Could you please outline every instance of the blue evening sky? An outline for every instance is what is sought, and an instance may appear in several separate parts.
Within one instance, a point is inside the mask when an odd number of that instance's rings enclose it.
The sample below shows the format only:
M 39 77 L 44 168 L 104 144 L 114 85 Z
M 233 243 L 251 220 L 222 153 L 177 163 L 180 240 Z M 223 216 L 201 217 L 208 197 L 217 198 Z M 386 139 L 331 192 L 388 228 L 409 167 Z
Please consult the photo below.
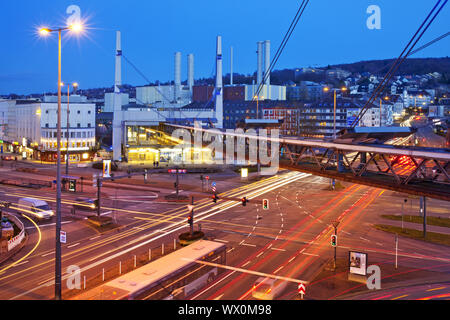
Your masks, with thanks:
M 47 25 L 51 27 L 64 25 L 67 18 L 66 10 L 69 5 L 79 5 L 83 19 L 87 19 L 89 30 L 85 36 L 76 38 L 65 35 L 63 39 L 63 81 L 79 81 L 81 88 L 108 87 L 114 83 L 114 64 L 115 30 L 122 31 L 122 52 L 152 81 L 168 81 L 173 79 L 174 55 L 176 51 L 182 51 L 182 81 L 187 77 L 187 54 L 193 53 L 195 57 L 195 78 L 214 76 L 215 36 L 223 35 L 224 74 L 229 73 L 230 67 L 229 54 L 230 46 L 234 47 L 234 72 L 251 75 L 256 69 L 256 41 L 271 40 L 273 57 L 301 1 L 287 0 L 272 1 L 268 0 L 166 0 L 162 1 L 146 0 L 0 0 L 0 94 L 15 93 L 19 94 L 40 93 L 56 90 L 57 74 L 57 38 L 55 34 L 46 39 L 40 38 L 35 31 L 40 25 Z M 355 62 L 363 60 L 393 58 L 398 56 L 436 1 L 432 0 L 311 0 L 275 69 L 291 68 Z M 420 41 L 419 46 L 449 31 L 450 5 L 447 5 Z M 441 57 L 449 55 L 450 41 L 449 37 L 419 53 L 413 57 Z M 381 9 L 381 30 L 369 30 L 365 23 L 369 16 L 366 12 L 369 5 L 378 5 Z M 145 81 L 123 60 L 123 84 L 144 85 Z

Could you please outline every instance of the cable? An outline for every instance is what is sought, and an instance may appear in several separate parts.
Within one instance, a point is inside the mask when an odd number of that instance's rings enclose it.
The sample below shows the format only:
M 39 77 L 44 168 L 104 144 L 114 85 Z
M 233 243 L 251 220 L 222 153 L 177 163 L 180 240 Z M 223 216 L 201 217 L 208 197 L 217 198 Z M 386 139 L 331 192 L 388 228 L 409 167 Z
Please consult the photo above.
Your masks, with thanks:
M 255 100 L 255 96 L 259 96 L 259 94 L 267 80 L 270 74 L 282 53 L 294 30 L 305 9 L 309 2 L 309 0 L 303 0 L 287 31 L 272 61 L 269 66 L 269 68 L 265 74 L 264 73 L 263 81 L 259 84 L 258 88 L 254 97 L 252 97 L 252 102 L 256 101 Z
M 366 103 L 350 126 L 350 127 L 354 128 L 367 111 L 370 108 L 368 108 L 382 91 L 397 70 L 400 65 L 406 58 L 411 52 L 414 47 L 446 4 L 449 0 L 446 0 L 434 15 L 432 19 L 427 23 L 428 20 L 435 10 L 439 5 L 442 0 L 438 0 L 438 1 L 421 25 L 402 52 L 383 79 L 368 101 Z M 421 30 L 425 24 L 427 24 L 425 28 L 421 31 Z M 405 50 L 407 52 L 404 56 Z M 417 36 L 420 32 L 420 34 L 417 38 Z M 411 45 L 412 41 L 414 43 Z

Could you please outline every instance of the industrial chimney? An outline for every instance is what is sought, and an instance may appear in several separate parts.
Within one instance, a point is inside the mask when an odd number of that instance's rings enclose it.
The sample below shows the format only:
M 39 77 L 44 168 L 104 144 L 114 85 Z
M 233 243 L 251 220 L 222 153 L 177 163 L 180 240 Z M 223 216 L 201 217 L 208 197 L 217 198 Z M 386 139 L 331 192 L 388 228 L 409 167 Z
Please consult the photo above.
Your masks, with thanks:
M 119 161 L 121 160 L 122 144 L 122 102 L 120 90 L 121 82 L 121 58 L 122 54 L 121 45 L 121 35 L 120 31 L 116 31 L 116 45 L 115 68 L 115 80 L 114 89 L 113 112 L 113 160 Z
M 265 42 L 264 40 L 264 54 L 265 58 L 264 71 L 264 84 L 267 85 L 267 99 L 271 99 L 270 77 L 270 40 L 266 40 Z
M 188 57 L 188 75 L 187 82 L 191 97 L 192 97 L 193 92 L 194 80 L 194 55 L 192 54 L 190 54 L 186 57 Z
M 175 55 L 175 61 L 174 66 L 175 64 L 174 73 L 174 101 L 177 102 L 179 97 L 180 97 L 181 87 L 181 52 L 176 52 Z
M 223 90 L 222 67 L 222 45 L 221 36 L 217 36 L 216 55 L 216 75 L 215 98 L 215 108 L 217 123 L 216 128 L 223 128 Z
M 262 69 L 263 61 L 263 42 L 259 42 L 261 41 L 257 42 L 257 84 L 258 86 L 261 84 L 263 77 Z

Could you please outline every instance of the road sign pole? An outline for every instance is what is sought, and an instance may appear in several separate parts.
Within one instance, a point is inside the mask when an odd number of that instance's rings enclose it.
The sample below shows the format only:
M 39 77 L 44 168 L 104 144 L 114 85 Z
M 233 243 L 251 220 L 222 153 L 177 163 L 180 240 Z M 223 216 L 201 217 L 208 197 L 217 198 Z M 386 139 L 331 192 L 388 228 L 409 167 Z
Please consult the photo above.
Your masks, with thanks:
M 97 216 L 100 217 L 101 200 L 101 182 L 100 178 L 97 178 L 97 200 L 98 198 L 97 205 Z
M 335 247 L 334 245 L 334 270 L 336 270 L 336 262 L 337 244 L 337 242 Z M 334 234 L 337 236 L 337 226 L 335 226 L 335 230 Z M 337 239 L 337 237 L 335 238 Z
M 398 255 L 398 234 L 396 234 L 395 237 L 395 269 L 397 269 Z
M 179 171 L 177 167 L 176 170 L 176 195 L 178 199 L 179 189 L 178 185 L 179 183 L 178 171 Z

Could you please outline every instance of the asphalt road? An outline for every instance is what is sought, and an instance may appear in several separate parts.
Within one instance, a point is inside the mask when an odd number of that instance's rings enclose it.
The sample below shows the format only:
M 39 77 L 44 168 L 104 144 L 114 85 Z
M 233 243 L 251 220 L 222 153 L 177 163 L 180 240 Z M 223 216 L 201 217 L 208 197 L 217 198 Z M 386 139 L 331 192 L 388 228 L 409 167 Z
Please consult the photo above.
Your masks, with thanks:
M 345 189 L 338 191 L 326 190 L 329 185 L 328 179 L 295 172 L 289 172 L 251 183 L 221 182 L 221 195 L 238 198 L 245 196 L 251 200 L 244 208 L 239 201 L 219 200 L 215 205 L 210 198 L 197 199 L 195 203 L 195 224 L 200 223 L 208 238 L 227 244 L 227 265 L 240 268 L 248 272 L 228 271 L 206 288 L 192 295 L 190 299 L 252 299 L 251 288 L 258 277 L 250 272 L 258 272 L 304 280 L 311 283 L 333 255 L 329 237 L 334 231 L 330 223 L 339 218 L 337 258 L 346 258 L 349 250 L 368 252 L 369 263 L 392 264 L 395 258 L 393 235 L 373 229 L 372 224 L 386 221 L 379 217 L 381 213 L 399 214 L 403 200 L 402 195 L 369 187 L 347 184 Z M 77 265 L 87 277 L 101 272 L 102 268 L 109 268 L 139 252 L 154 248 L 163 243 L 170 244 L 180 233 L 189 230 L 186 222 L 187 210 L 185 204 L 169 204 L 162 200 L 164 195 L 174 191 L 162 188 L 160 193 L 145 191 L 112 189 L 104 189 L 108 199 L 102 202 L 102 213 L 113 217 L 122 227 L 119 231 L 101 234 L 88 224 L 80 212 L 75 219 L 70 213 L 70 206 L 76 195 L 63 193 L 63 230 L 67 232 L 68 241 L 63 246 L 63 283 L 67 266 Z M 43 222 L 37 226 L 24 219 L 29 235 L 27 245 L 11 260 L 0 266 L 0 299 L 49 299 L 53 298 L 55 224 Z M 446 247 L 400 237 L 398 255 L 398 265 L 416 270 L 431 270 L 436 278 L 447 282 L 450 269 L 450 253 Z M 54 190 L 29 190 L 21 188 L 1 186 L 6 198 L 14 203 L 18 198 L 27 195 L 46 199 L 54 208 Z M 364 290 L 356 295 L 353 291 L 347 289 L 340 292 L 335 290 L 326 295 L 327 299 L 344 299 L 350 295 L 354 298 L 366 299 Z M 428 203 L 428 214 L 448 214 L 450 205 L 431 199 Z M 276 299 L 299 299 L 295 283 L 290 283 Z M 408 209 L 410 215 L 419 206 L 416 198 Z M 269 199 L 269 210 L 262 210 L 262 199 Z M 388 273 L 382 268 L 383 277 L 395 278 L 395 273 Z M 412 279 L 420 284 L 421 278 L 414 278 L 415 272 L 411 271 Z M 185 185 L 192 182 L 186 177 Z

